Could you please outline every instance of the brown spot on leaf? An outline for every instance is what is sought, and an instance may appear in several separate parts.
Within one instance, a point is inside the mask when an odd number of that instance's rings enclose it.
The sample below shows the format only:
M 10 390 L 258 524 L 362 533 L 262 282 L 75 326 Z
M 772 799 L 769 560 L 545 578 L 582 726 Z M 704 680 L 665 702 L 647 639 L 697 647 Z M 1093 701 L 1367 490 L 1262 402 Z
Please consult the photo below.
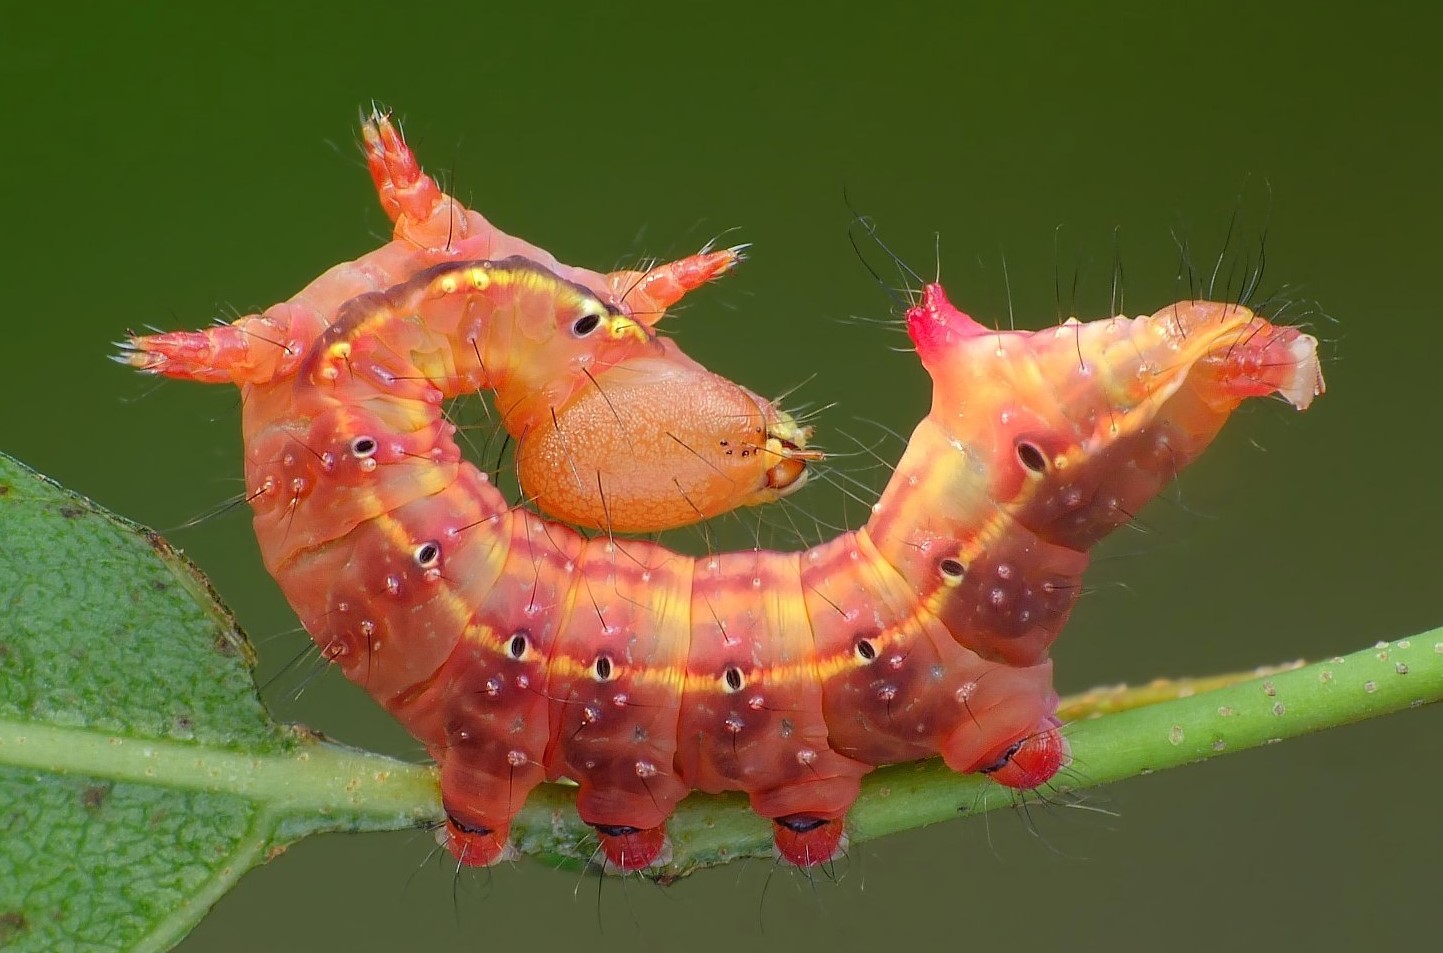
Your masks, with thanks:
M 10 485 L 6 484 L 0 484 L 0 496 L 3 496 L 9 493 L 11 489 Z
M 28 931 L 29 927 L 28 920 L 24 913 L 20 911 L 11 911 L 0 915 L 0 944 L 7 945 L 19 935 Z
M 74 519 L 85 514 L 86 510 L 82 507 L 71 505 L 64 505 L 59 508 L 59 512 L 61 516 L 67 519 Z
M 110 793 L 109 787 L 104 785 L 92 785 L 85 788 L 81 797 L 82 804 L 87 811 L 93 813 L 101 808 Z

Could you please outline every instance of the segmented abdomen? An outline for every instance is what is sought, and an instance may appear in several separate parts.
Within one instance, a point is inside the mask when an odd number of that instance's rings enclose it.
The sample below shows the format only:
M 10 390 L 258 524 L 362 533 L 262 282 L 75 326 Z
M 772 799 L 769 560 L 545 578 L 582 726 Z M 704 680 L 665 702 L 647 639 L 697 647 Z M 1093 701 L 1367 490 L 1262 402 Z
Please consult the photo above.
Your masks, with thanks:
M 823 862 L 836 851 L 844 816 L 870 766 L 939 753 L 955 771 L 984 771 L 1011 787 L 1032 788 L 1052 777 L 1064 760 L 1047 651 L 1075 601 L 1086 548 L 1198 454 L 1241 398 L 1277 389 L 1303 406 L 1322 388 L 1310 339 L 1232 306 L 1198 303 L 1143 319 L 998 336 L 955 310 L 935 284 L 909 314 L 909 329 L 935 385 L 933 411 L 919 426 L 867 526 L 803 553 L 741 552 L 692 560 L 649 543 L 589 538 L 507 505 L 481 472 L 461 461 L 438 408 L 459 377 L 410 364 L 392 323 L 316 345 L 276 435 L 296 421 L 326 421 L 335 447 L 352 449 L 361 418 L 381 443 L 400 434 L 405 452 L 355 469 L 341 518 L 275 497 L 256 523 L 269 563 L 318 644 L 422 739 L 440 763 L 449 847 L 467 863 L 490 863 L 504 854 L 510 818 L 541 779 L 567 777 L 579 782 L 578 811 L 596 828 L 609 861 L 626 869 L 648 866 L 663 854 L 663 821 L 688 789 L 746 791 L 756 811 L 774 820 L 781 853 L 797 863 Z M 441 334 L 433 366 L 451 368 L 464 360 Z M 366 347 L 377 367 L 354 369 L 355 348 Z M 565 296 L 557 298 L 558 322 L 568 321 Z

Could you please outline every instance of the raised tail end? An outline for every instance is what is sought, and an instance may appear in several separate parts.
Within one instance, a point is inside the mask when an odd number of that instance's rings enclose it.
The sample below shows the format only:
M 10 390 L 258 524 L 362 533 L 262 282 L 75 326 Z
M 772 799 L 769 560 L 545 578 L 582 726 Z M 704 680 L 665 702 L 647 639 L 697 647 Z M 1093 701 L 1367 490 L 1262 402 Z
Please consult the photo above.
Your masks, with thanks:
M 1164 328 L 1185 349 L 1192 341 L 1207 349 L 1199 364 L 1208 372 L 1197 379 L 1211 402 L 1230 407 L 1247 398 L 1278 394 L 1301 411 L 1326 390 L 1318 356 L 1316 339 L 1296 327 L 1272 324 L 1245 307 L 1230 303 L 1191 301 L 1169 306 L 1147 320 L 1160 330 Z

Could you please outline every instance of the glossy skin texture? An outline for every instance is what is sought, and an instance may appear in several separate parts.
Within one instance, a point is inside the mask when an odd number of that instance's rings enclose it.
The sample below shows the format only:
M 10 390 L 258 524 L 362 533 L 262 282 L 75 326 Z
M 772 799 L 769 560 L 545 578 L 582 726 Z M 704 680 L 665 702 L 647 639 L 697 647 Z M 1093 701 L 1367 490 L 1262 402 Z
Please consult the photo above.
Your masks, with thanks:
M 507 855 L 509 824 L 532 788 L 547 778 L 577 781 L 579 815 L 594 827 L 610 866 L 641 869 L 665 857 L 665 819 L 689 790 L 746 792 L 756 812 L 773 820 L 780 855 L 798 865 L 824 863 L 838 851 L 846 813 L 873 766 L 940 754 L 950 767 L 1024 790 L 1046 783 L 1066 762 L 1048 651 L 1075 602 L 1090 545 L 1123 523 L 1206 446 L 1241 399 L 1277 392 L 1301 408 L 1323 389 L 1312 339 L 1231 304 L 1183 301 L 1149 317 L 1069 324 L 1038 332 L 996 332 L 971 321 L 933 284 L 907 315 L 908 330 L 934 386 L 934 398 L 866 525 L 802 553 L 747 551 L 690 559 L 648 542 L 586 537 L 507 503 L 478 469 L 461 459 L 440 402 L 479 384 L 451 324 L 430 325 L 455 302 L 416 283 L 351 305 L 307 355 L 288 391 L 266 403 L 247 444 L 247 479 L 265 562 L 323 653 L 397 717 L 440 763 L 446 845 L 465 864 L 490 864 Z M 590 305 L 586 295 L 536 268 L 499 265 L 463 299 L 478 328 L 571 327 Z
M 138 336 L 124 343 L 120 360 L 145 371 L 176 378 L 239 384 L 244 398 L 243 433 L 248 437 L 284 406 L 298 363 L 346 303 L 362 295 L 381 293 L 426 270 L 450 265 L 461 276 L 469 263 L 524 258 L 589 295 L 596 326 L 583 335 L 548 325 L 516 326 L 487 353 L 473 355 L 484 369 L 475 382 L 493 391 L 503 426 L 518 443 L 518 473 L 524 491 L 540 508 L 570 522 L 607 531 L 649 532 L 695 522 L 741 506 L 769 502 L 804 485 L 806 463 L 819 455 L 803 450 L 810 433 L 770 402 L 705 370 L 652 329 L 672 304 L 741 261 L 740 248 L 712 250 L 643 271 L 624 270 L 607 274 L 561 264 L 545 250 L 502 232 L 446 194 L 421 169 L 390 119 L 377 113 L 362 126 L 368 166 L 383 208 L 394 223 L 393 240 L 360 258 L 331 268 L 286 302 L 211 330 Z M 668 400 L 673 414 L 665 446 L 636 454 L 637 432 L 649 423 L 641 409 Z M 718 444 L 755 447 L 741 469 L 700 466 Z M 590 454 L 571 459 L 562 483 L 549 462 L 557 440 L 588 448 Z
M 528 494 L 544 500 L 543 510 L 561 521 L 626 533 L 639 533 L 685 526 L 745 506 L 766 504 L 798 490 L 808 479 L 805 464 L 821 456 L 804 448 L 810 433 L 772 403 L 707 370 L 678 352 L 661 357 L 630 360 L 594 377 L 596 386 L 584 390 L 518 443 L 516 461 L 521 483 Z

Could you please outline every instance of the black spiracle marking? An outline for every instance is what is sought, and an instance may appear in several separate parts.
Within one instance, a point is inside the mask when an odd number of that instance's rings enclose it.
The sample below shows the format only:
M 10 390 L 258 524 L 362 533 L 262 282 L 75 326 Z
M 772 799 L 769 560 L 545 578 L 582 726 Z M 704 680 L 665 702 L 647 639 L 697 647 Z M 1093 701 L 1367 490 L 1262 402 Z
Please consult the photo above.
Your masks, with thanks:
M 1048 467 L 1044 454 L 1036 444 L 1026 441 L 1022 441 L 1017 444 L 1016 450 L 1018 458 L 1024 467 L 1035 473 L 1044 473 Z
M 580 337 L 584 337 L 594 332 L 601 322 L 601 316 L 595 313 L 585 314 L 575 322 L 572 329 L 575 336 Z
M 460 820 L 453 814 L 448 811 L 446 814 L 447 820 L 451 825 L 459 831 L 466 834 L 482 836 L 489 835 L 493 833 L 492 829 L 482 826 L 474 826 Z
M 827 819 L 809 814 L 793 814 L 780 817 L 774 819 L 776 823 L 790 831 L 799 834 L 805 834 L 821 827 L 828 823 Z
M 994 762 L 978 769 L 979 773 L 986 774 L 990 774 L 1002 769 L 1009 763 L 1022 747 L 1025 739 L 1017 741 L 1013 744 Z

